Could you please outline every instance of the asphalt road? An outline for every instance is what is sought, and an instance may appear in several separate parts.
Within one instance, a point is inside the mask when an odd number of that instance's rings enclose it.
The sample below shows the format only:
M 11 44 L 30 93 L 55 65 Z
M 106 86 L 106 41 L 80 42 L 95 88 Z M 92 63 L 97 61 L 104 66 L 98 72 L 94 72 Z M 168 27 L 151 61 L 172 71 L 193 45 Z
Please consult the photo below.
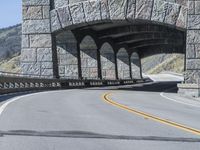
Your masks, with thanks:
M 44 92 L 43 92 L 19 98 L 8 105 L 0 116 L 0 150 L 162 150 L 200 150 L 200 136 L 190 132 L 149 119 L 111 105 L 103 100 L 102 95 L 106 93 L 113 93 L 110 97 L 113 101 L 127 106 L 159 117 L 163 119 L 170 120 L 200 130 L 200 108 L 185 105 L 168 100 L 160 96 L 160 92 L 176 86 L 175 82 L 158 83 L 142 85 L 114 87 L 112 88 L 100 88 L 80 89 Z

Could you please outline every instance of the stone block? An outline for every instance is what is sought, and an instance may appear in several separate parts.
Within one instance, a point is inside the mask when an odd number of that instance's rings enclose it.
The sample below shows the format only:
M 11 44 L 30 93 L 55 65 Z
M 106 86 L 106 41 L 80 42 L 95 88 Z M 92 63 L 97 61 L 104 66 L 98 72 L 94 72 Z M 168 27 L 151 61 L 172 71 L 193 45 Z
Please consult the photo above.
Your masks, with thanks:
M 68 65 L 64 67 L 66 68 L 65 69 L 64 76 L 71 78 L 77 78 L 78 76 L 78 66 L 76 65 Z
M 73 24 L 78 24 L 87 22 L 86 21 L 86 20 L 83 7 L 83 3 L 79 2 L 81 3 L 77 3 L 70 5 L 70 10 L 72 18 Z
M 110 19 L 109 8 L 108 4 L 108 0 L 102 0 L 100 1 L 101 5 L 101 18 L 102 20 L 106 20 Z
M 185 79 L 185 83 L 197 83 L 200 78 L 200 71 L 198 70 L 186 70 L 186 72 L 184 74 Z
M 199 58 L 200 58 L 200 44 L 195 44 L 195 52 L 196 56 L 194 57 Z
M 60 20 L 60 21 L 62 28 L 64 28 L 68 26 L 72 25 L 72 19 L 70 13 L 69 7 L 67 5 L 66 7 L 58 8 L 57 10 Z
M 29 46 L 29 35 L 22 35 L 22 48 L 28 48 Z
M 178 27 L 185 28 L 187 27 L 187 18 L 188 8 L 183 6 L 182 6 L 177 20 L 176 23 L 177 28 Z
M 38 47 L 40 48 L 47 47 L 51 48 L 52 46 L 51 34 L 34 34 L 29 36 L 30 38 L 30 47 L 33 48 Z
M 50 48 L 38 48 L 37 51 L 37 61 L 52 61 L 52 49 Z
M 176 0 L 176 4 L 177 3 L 181 5 L 186 6 L 188 5 L 188 0 Z
M 49 19 L 50 17 L 50 6 L 44 6 L 42 7 L 43 15 L 43 19 Z
M 165 20 L 164 22 L 172 25 L 176 25 L 176 22 L 178 18 L 181 6 L 178 4 L 173 3 L 169 3 L 168 2 L 167 7 L 166 13 Z
M 34 63 L 28 63 L 22 62 L 21 65 L 22 74 L 30 75 L 34 75 L 32 76 L 37 75 L 39 76 L 41 74 L 40 65 L 40 64 L 36 62 Z
M 188 15 L 188 29 L 200 29 L 200 15 Z
M 193 44 L 187 44 L 186 51 L 186 58 L 195 58 L 196 57 L 195 52 L 196 54 L 195 49 L 195 45 Z
M 29 7 L 25 6 L 23 8 L 23 19 L 42 19 L 43 17 L 42 6 L 27 6 Z
M 136 5 L 136 17 L 134 18 L 139 19 L 145 19 L 150 20 L 151 18 L 151 14 L 153 6 L 153 0 L 137 0 Z
M 186 62 L 186 69 L 189 70 L 197 70 L 198 69 L 199 71 L 200 67 L 200 59 L 187 59 Z
M 46 5 L 50 5 L 50 0 L 22 0 L 22 5 L 25 6 L 30 6 L 34 5 L 37 6 Z
M 136 4 L 136 0 L 128 0 L 127 11 L 126 18 L 130 20 L 134 20 L 135 18 L 135 10 Z
M 188 1 L 188 14 L 195 14 L 195 2 L 193 1 Z
M 40 33 L 50 33 L 50 24 L 49 19 L 45 19 L 43 20 L 26 20 L 23 22 L 22 29 L 22 33 L 25 34 L 30 34 L 35 33 L 33 34 Z
M 61 25 L 59 21 L 58 15 L 56 10 L 55 9 L 50 12 L 51 20 L 51 28 L 52 32 L 57 30 L 61 29 Z
M 178 4 L 172 3 L 168 3 L 167 10 L 166 9 L 165 23 L 171 24 L 172 25 L 176 25 L 176 21 L 177 21 L 179 15 L 180 9 L 181 6 Z
M 200 43 L 200 30 L 189 30 L 187 33 L 187 43 L 195 44 L 196 43 Z
M 59 69 L 59 74 L 63 74 L 64 76 L 65 70 L 65 66 L 61 66 L 60 64 Z
M 178 93 L 180 96 L 195 97 L 199 97 L 200 95 L 200 89 L 198 84 L 178 84 L 178 90 L 179 88 Z
M 154 2 L 152 14 L 151 20 L 156 21 L 163 22 L 165 18 L 166 10 L 166 9 L 168 3 L 162 0 L 154 0 Z
M 54 0 L 55 7 L 57 10 L 57 8 L 65 6 L 69 4 L 69 0 Z
M 36 62 L 36 49 L 34 48 L 23 48 L 21 52 L 21 61 L 26 62 Z
M 84 4 L 83 5 L 85 14 L 86 22 L 91 23 L 95 23 L 96 21 L 100 21 L 101 19 L 101 10 L 100 12 L 101 6 L 99 1 L 86 1 L 82 3 Z
M 41 69 L 41 76 L 43 76 L 43 78 L 52 78 L 53 76 L 53 69 L 52 68 L 50 69 Z
M 50 60 L 49 62 L 40 62 L 41 64 L 41 69 L 52 69 L 53 68 L 53 64 Z
M 195 1 L 195 14 L 200 14 L 200 1 Z
M 109 4 L 110 18 L 112 20 L 124 20 L 126 18 L 127 4 L 127 0 L 109 0 L 108 3 Z

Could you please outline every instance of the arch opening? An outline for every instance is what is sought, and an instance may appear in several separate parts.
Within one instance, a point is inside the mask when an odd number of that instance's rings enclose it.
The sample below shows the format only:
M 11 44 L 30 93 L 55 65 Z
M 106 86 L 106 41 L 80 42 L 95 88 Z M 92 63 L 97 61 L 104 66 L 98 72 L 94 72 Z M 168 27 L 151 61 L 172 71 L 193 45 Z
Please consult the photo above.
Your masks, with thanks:
M 126 49 L 125 48 L 121 48 L 121 50 L 120 48 L 117 54 L 117 62 L 118 78 L 121 79 L 128 79 L 132 78 L 130 76 L 130 67 L 129 56 Z
M 115 61 L 115 56 L 114 51 L 111 45 L 107 43 L 104 43 L 100 49 L 101 63 L 102 79 L 114 79 L 112 80 L 116 79 Z
M 56 36 L 57 53 L 58 63 L 58 67 L 59 77 L 61 78 L 74 79 L 78 79 L 78 59 L 77 46 L 77 42 L 72 32 L 68 30 L 61 33 Z
M 81 66 L 82 78 L 87 79 L 98 79 L 98 71 L 97 54 L 97 48 L 96 44 L 94 40 L 91 36 L 85 36 L 83 40 L 81 41 L 80 46 L 80 50 Z
M 135 51 L 134 54 L 133 52 L 130 58 L 131 66 L 131 70 L 132 78 L 135 79 L 141 79 L 142 78 L 141 69 L 141 64 L 139 56 Z

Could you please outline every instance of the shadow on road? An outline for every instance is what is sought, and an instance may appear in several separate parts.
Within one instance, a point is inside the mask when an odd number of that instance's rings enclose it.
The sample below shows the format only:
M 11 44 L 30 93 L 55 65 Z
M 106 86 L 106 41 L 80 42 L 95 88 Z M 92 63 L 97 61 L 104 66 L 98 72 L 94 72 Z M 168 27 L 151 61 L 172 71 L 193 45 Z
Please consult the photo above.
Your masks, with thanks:
M 132 136 L 120 135 L 102 134 L 84 131 L 44 131 L 46 132 L 27 130 L 12 130 L 10 131 L 0 131 L 0 135 L 1 137 L 8 136 L 26 136 L 45 137 L 49 137 L 68 138 L 79 138 L 98 139 L 103 139 L 122 140 L 134 140 L 153 141 L 157 141 L 174 142 L 200 142 L 200 139 L 198 138 L 193 138 L 175 137 L 167 137 L 149 136 Z

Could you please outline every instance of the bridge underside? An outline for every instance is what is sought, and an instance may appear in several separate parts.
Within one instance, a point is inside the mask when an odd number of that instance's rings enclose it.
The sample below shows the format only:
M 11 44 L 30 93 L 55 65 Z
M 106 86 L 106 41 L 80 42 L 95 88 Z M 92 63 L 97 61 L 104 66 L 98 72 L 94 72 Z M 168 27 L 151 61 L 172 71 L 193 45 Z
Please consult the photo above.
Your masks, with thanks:
M 41 1 L 37 0 L 23 0 L 22 61 L 22 73 L 27 74 L 39 75 L 44 77 L 89 79 L 128 79 L 141 78 L 141 58 L 145 57 L 147 53 L 152 55 L 158 53 L 187 53 L 186 58 L 186 72 L 185 77 L 186 83 L 197 83 L 196 78 L 200 77 L 198 53 L 197 52 L 200 43 L 199 36 L 200 31 L 199 2 L 194 0 L 186 1 L 188 0 L 101 0 L 97 1 L 79 0 L 74 1 L 68 0 L 45 0 Z
M 78 27 L 78 28 L 70 30 L 63 30 L 54 34 L 57 45 L 58 71 L 57 76 L 64 78 L 105 79 L 136 79 L 141 78 L 141 64 L 140 59 L 147 55 L 144 55 L 147 53 L 151 55 L 159 53 L 185 53 L 185 32 L 168 26 L 161 25 L 155 24 L 151 22 L 138 22 L 134 24 L 127 22 L 117 22 L 113 23 L 100 23 L 87 26 Z

